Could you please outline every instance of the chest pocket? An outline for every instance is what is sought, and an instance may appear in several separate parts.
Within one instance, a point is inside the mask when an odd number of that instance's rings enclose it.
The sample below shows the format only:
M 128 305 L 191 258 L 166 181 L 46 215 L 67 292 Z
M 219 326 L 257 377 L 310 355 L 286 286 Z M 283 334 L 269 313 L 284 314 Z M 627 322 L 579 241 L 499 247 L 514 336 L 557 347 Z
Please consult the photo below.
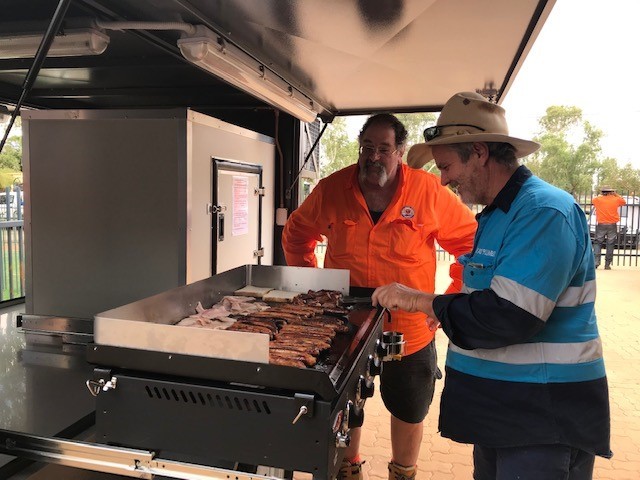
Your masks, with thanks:
M 347 256 L 351 256 L 356 245 L 357 235 L 356 237 L 357 222 L 352 220 L 346 219 L 331 224 L 327 233 L 328 243 L 328 247 L 334 257 Z
M 490 264 L 476 263 L 470 261 L 464 265 L 463 281 L 465 286 L 474 290 L 480 290 L 489 288 L 494 274 L 494 265 Z
M 424 255 L 424 248 L 426 244 L 426 240 L 424 237 L 424 227 L 417 225 L 409 219 L 396 219 L 389 224 L 389 254 L 391 258 L 413 263 L 417 263 L 421 261 Z

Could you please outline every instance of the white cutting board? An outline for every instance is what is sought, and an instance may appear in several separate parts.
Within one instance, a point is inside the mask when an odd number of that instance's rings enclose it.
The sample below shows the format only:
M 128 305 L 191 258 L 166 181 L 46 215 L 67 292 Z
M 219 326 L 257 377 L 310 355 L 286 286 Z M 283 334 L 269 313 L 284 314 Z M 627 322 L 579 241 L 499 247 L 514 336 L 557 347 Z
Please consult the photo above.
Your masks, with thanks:
M 95 322 L 94 340 L 96 344 L 103 345 L 189 355 L 263 363 L 269 363 L 269 336 L 265 334 L 210 329 L 194 327 L 171 325 L 140 321 L 123 320 L 110 318 L 107 322 Z M 103 327 L 108 323 L 108 328 Z

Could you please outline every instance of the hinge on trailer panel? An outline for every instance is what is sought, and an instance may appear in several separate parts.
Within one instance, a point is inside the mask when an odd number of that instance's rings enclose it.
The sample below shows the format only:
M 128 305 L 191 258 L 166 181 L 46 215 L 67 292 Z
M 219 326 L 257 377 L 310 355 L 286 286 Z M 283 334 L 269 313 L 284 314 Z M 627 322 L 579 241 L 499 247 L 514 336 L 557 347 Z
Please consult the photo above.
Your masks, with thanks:
M 110 389 L 115 389 L 117 382 L 117 378 L 111 374 L 111 370 L 103 368 L 98 367 L 94 369 L 93 378 L 88 380 L 85 382 L 87 387 L 93 396 L 97 396 L 101 391 L 106 391 Z
M 254 190 L 254 196 L 264 196 L 266 193 L 266 191 L 264 187 L 256 187 Z
M 261 248 L 257 250 L 254 250 L 253 255 L 255 257 L 264 257 L 264 248 Z

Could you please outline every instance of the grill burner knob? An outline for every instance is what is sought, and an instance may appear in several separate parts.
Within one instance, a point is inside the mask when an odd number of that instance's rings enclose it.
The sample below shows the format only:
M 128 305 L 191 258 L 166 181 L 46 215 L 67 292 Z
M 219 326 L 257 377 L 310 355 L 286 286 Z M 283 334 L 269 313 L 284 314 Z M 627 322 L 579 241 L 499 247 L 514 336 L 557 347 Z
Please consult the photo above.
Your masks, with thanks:
M 364 421 L 364 409 L 354 404 L 351 408 L 349 416 L 348 423 L 349 428 L 354 428 L 362 426 Z
M 350 436 L 348 433 L 338 432 L 336 435 L 336 446 L 339 448 L 345 448 L 349 446 L 350 444 Z
M 376 375 L 380 375 L 382 371 L 382 363 L 379 357 L 376 357 L 372 355 L 369 355 L 367 365 L 367 372 L 371 377 L 375 377 Z
M 351 422 L 350 417 L 354 410 L 354 406 L 353 401 L 349 400 L 346 405 L 343 411 L 343 415 L 342 420 L 340 431 L 336 432 L 336 446 L 339 448 L 345 448 L 349 446 L 350 442 L 350 436 L 348 433 L 350 422 Z
M 358 388 L 358 392 L 357 396 L 361 399 L 365 399 L 374 396 L 375 386 L 372 380 L 367 380 L 364 376 L 360 376 L 359 381 Z

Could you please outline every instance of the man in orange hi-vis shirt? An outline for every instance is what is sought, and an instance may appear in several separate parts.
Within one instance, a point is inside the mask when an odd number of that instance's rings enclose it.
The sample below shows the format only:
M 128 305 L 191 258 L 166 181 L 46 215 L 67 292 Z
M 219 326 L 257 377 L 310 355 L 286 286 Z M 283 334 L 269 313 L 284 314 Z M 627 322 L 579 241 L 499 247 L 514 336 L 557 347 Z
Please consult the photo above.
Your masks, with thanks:
M 350 270 L 351 290 L 370 288 L 370 295 L 374 288 L 392 282 L 401 282 L 426 292 L 435 292 L 436 242 L 456 257 L 471 251 L 477 223 L 471 210 L 449 189 L 441 185 L 439 177 L 423 170 L 412 169 L 402 162 L 407 135 L 404 125 L 392 114 L 377 114 L 367 120 L 359 135 L 360 148 L 358 162 L 321 180 L 301 206 L 290 215 L 283 232 L 282 243 L 288 265 L 316 267 L 315 246 L 325 235 L 328 240 L 324 267 Z M 410 313 L 396 310 L 392 314 L 392 324 L 384 329 L 402 332 L 406 343 L 405 353 L 401 360 L 385 362 L 381 377 L 381 397 L 391 415 L 391 461 L 389 465 L 389 479 L 416 479 L 417 463 L 423 431 L 423 423 L 433 396 L 437 368 L 434 335 L 427 327 L 425 313 Z M 337 479 L 342 480 L 363 478 L 359 449 L 361 428 L 351 428 L 350 439 Z M 460 291 L 462 267 L 456 262 L 450 266 L 450 275 L 453 281 L 447 292 L 454 293 Z
M 620 220 L 619 207 L 626 205 L 626 201 L 622 197 L 617 194 L 613 188 L 605 186 L 601 188 L 601 194 L 594 198 L 592 202 L 595 208 L 596 220 L 596 226 L 594 242 L 594 248 L 595 264 L 596 268 L 600 265 L 602 244 L 606 242 L 605 263 L 605 269 L 610 270 L 613 257 L 613 252 L 617 237 L 618 229 L 617 224 Z

